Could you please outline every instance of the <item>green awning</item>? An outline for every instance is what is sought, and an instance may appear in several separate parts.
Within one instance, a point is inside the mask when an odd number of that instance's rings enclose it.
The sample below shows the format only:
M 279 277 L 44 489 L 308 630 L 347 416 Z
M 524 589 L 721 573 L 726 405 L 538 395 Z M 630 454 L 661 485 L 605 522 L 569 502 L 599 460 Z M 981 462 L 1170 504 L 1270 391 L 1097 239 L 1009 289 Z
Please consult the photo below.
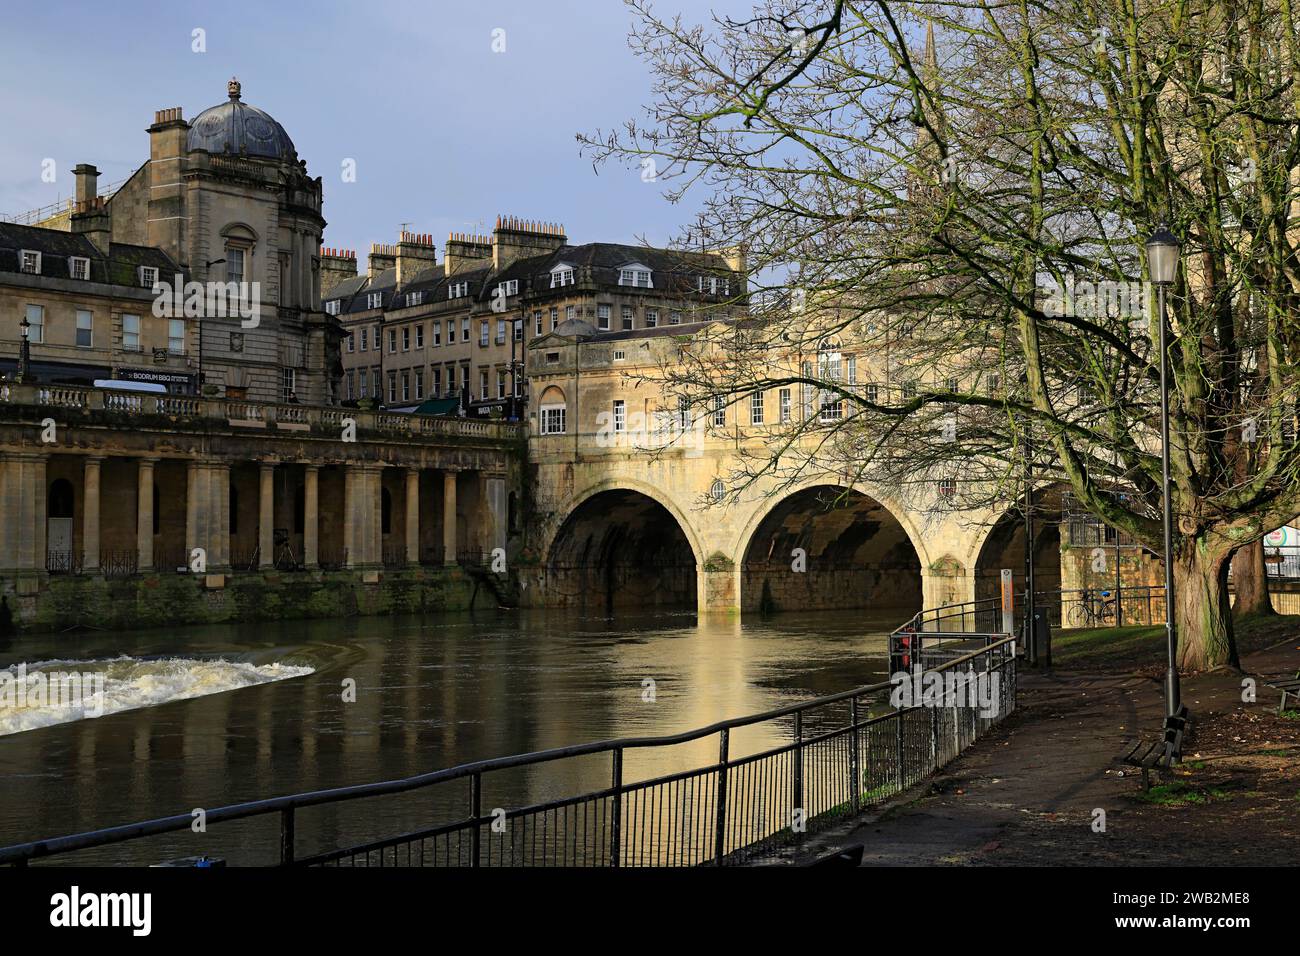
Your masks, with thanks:
M 448 415 L 455 414 L 459 407 L 459 398 L 428 398 L 414 409 L 414 414 L 429 415 Z

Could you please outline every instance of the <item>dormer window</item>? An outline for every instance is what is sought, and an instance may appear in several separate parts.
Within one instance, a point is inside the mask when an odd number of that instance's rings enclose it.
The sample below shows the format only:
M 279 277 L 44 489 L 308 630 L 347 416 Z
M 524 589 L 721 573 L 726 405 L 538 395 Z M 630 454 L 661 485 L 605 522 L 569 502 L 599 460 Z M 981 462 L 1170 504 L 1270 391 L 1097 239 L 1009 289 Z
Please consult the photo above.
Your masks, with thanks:
M 448 299 L 456 299 L 469 295 L 469 286 L 468 282 L 454 282 L 449 285 L 448 290 Z
M 405 302 L 407 307 L 419 305 L 423 302 L 423 291 L 414 291 L 406 293 Z
M 725 277 L 699 275 L 697 279 L 697 291 L 704 294 L 729 296 L 729 279 Z
M 20 253 L 20 272 L 28 274 L 37 275 L 41 275 L 41 263 L 42 255 L 39 251 L 23 250 Z
M 560 264 L 551 270 L 550 275 L 551 279 L 550 288 L 557 288 L 572 285 L 575 283 L 573 267 L 565 264 Z
M 88 257 L 69 257 L 69 274 L 72 279 L 84 281 L 89 280 L 90 274 L 90 261 Z
M 138 280 L 141 287 L 152 290 L 157 283 L 158 277 L 158 269 L 155 267 L 141 266 L 138 269 Z
M 383 298 L 383 294 L 380 292 L 372 292 L 367 294 L 367 309 L 377 309 L 382 306 Z
M 651 269 L 636 263 L 623 267 L 620 271 L 619 285 L 640 288 L 653 288 Z
M 340 300 L 330 300 L 325 303 L 325 312 L 330 315 L 337 316 L 340 311 Z
M 508 297 L 518 295 L 518 279 L 511 279 L 499 284 L 496 289 L 496 293 Z

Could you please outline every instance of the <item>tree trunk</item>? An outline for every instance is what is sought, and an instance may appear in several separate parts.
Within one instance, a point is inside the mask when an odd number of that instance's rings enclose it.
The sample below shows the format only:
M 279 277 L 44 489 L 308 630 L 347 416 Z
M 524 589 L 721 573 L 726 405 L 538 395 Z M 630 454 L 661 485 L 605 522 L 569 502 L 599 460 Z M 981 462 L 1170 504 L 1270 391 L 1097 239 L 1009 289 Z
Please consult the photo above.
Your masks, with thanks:
M 1198 671 L 1225 664 L 1239 666 L 1233 633 L 1231 608 L 1227 586 L 1230 553 L 1209 549 L 1203 536 L 1186 540 L 1177 551 L 1174 564 L 1175 612 L 1178 668 L 1183 671 Z
M 1235 594 L 1234 615 L 1238 617 L 1273 614 L 1267 579 L 1267 571 L 1264 559 L 1264 547 L 1262 539 L 1238 549 L 1232 560 L 1232 577 Z

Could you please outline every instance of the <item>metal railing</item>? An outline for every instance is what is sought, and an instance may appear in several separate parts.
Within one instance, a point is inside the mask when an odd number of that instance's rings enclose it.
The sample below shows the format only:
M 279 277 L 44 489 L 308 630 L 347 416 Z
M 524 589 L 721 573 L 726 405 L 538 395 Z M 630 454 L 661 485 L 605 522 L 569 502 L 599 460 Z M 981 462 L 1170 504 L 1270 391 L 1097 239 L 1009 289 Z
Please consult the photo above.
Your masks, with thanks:
M 892 682 L 878 683 L 669 736 L 625 738 L 480 761 L 409 778 L 280 797 L 207 810 L 207 827 L 255 818 L 278 825 L 278 842 L 267 826 L 260 826 L 262 862 L 304 866 L 664 866 L 737 864 L 753 860 L 848 815 L 910 788 L 956 756 L 1016 708 L 1016 642 L 1004 637 L 936 667 L 953 689 L 982 682 L 988 694 L 982 702 L 959 692 L 882 711 Z M 417 829 L 334 848 L 300 853 L 299 821 L 311 808 L 372 799 L 394 800 L 418 790 L 418 798 L 406 805 L 422 823 Z M 0 864 L 17 864 L 192 829 L 193 815 L 189 813 L 0 849 Z M 594 760 L 605 765 L 609 785 L 517 806 L 493 808 L 487 796 L 502 775 L 541 777 L 543 765 L 563 763 L 555 779 L 569 779 Z M 625 761 L 647 751 L 664 756 L 668 748 L 713 739 L 718 759 L 682 771 L 634 780 Z M 781 744 L 741 754 L 735 736 L 749 727 L 780 735 Z M 344 832 L 338 819 L 317 830 Z M 369 811 L 355 825 L 375 818 Z

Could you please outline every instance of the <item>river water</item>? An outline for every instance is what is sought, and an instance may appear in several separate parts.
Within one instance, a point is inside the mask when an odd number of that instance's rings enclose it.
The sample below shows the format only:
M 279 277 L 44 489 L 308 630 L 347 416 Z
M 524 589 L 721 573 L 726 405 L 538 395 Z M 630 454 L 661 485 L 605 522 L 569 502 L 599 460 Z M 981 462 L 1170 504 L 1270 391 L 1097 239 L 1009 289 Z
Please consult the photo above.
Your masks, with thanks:
M 103 675 L 103 716 L 82 718 L 76 711 L 30 713 L 0 709 L 0 846 L 278 795 L 405 777 L 479 759 L 615 737 L 669 734 L 886 678 L 886 635 L 907 613 L 829 612 L 738 620 L 675 615 L 581 618 L 558 612 L 505 612 L 250 624 L 136 632 L 100 632 L 22 637 L 0 653 L 0 666 Z M 186 832 L 80 853 L 67 862 L 147 864 L 182 856 L 213 854 L 238 864 L 273 860 L 279 823 L 273 818 L 215 825 L 205 833 Z M 350 803 L 346 816 L 317 807 L 298 823 L 300 854 L 427 826 L 428 798 L 418 795 Z M 484 794 L 485 808 L 608 786 L 608 758 L 533 767 Z M 627 779 L 640 779 L 716 760 L 716 739 L 629 756 Z M 775 743 L 782 728 L 768 724 L 733 742 L 733 756 Z M 459 791 L 436 798 L 454 804 L 465 799 Z

